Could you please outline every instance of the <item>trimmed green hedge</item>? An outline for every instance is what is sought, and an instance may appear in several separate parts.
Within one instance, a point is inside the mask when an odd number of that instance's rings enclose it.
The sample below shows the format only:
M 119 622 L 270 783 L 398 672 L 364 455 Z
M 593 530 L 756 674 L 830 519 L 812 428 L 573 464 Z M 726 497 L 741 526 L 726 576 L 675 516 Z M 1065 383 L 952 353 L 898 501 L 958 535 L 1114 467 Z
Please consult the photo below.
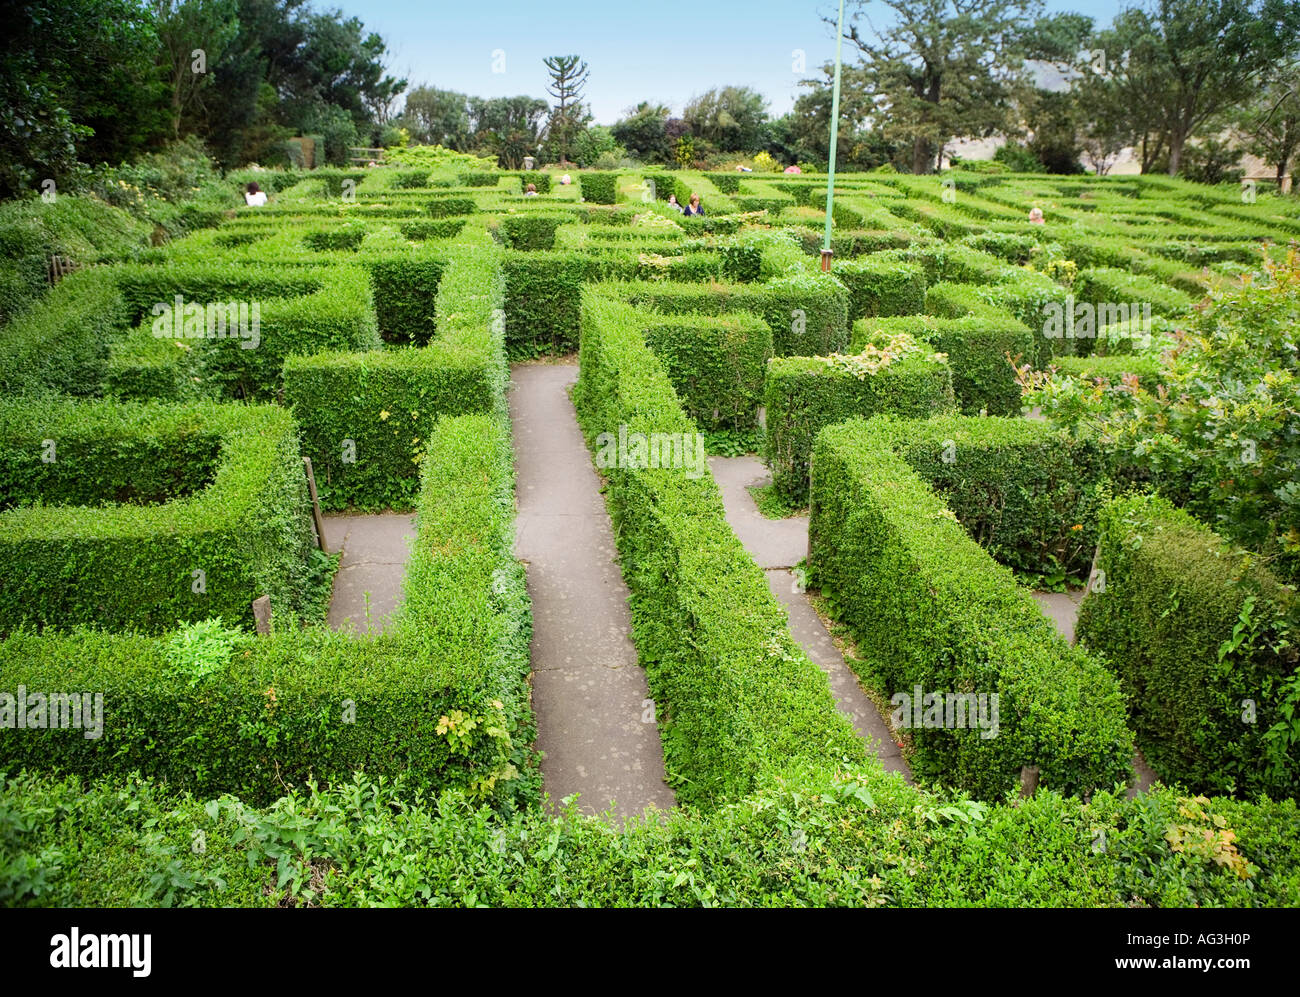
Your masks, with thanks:
M 574 221 L 571 215 L 532 213 L 502 215 L 497 223 L 497 230 L 501 241 L 508 249 L 530 251 L 555 249 L 555 233 L 558 226 Z
M 988 810 L 918 792 L 870 765 L 836 773 L 815 772 L 704 815 L 675 810 L 653 821 L 608 822 L 567 807 L 556 815 L 536 808 L 501 820 L 454 793 L 433 804 L 411 801 L 407 785 L 381 785 L 372 779 L 295 794 L 261 810 L 230 796 L 214 802 L 170 793 L 153 781 L 128 779 L 96 782 L 31 774 L 0 776 L 0 845 L 12 860 L 0 870 L 0 904 L 11 907 L 221 906 L 632 907 L 770 906 L 1052 908 L 1068 907 L 1235 908 L 1300 906 L 1300 840 L 1296 804 L 1211 799 L 1203 804 L 1160 786 L 1131 800 L 1104 790 L 1085 803 L 1050 792 Z M 1174 826 L 1229 839 L 1223 853 L 1172 845 L 1165 835 Z M 199 831 L 206 847 L 193 847 Z
M 367 258 L 363 262 L 368 272 L 373 293 L 378 331 L 385 342 L 424 346 L 434 337 L 436 330 L 435 302 L 439 283 L 446 265 L 446 255 L 431 256 L 422 250 L 404 254 L 380 255 Z
M 399 229 L 406 238 L 414 241 L 453 238 L 460 233 L 466 222 L 466 218 L 446 218 L 434 220 L 418 220 L 399 223 Z
M 458 179 L 463 186 L 470 187 L 496 187 L 502 177 L 507 174 L 490 171 L 473 171 L 460 173 Z
M 887 694 L 962 694 L 999 695 L 997 735 L 969 726 L 910 727 L 913 750 L 908 760 L 915 775 L 995 800 L 1016 785 L 1023 765 L 1039 765 L 1043 786 L 1071 793 L 1093 792 L 1130 778 L 1133 747 L 1118 682 L 1096 659 L 1064 642 L 1028 591 L 971 539 L 944 502 L 881 438 L 877 424 L 856 420 L 823 429 L 814 445 L 809 564 L 816 582 L 831 599 L 856 640 L 865 679 Z
M 0 330 L 0 395 L 35 395 L 53 393 L 86 396 L 99 394 L 105 373 L 110 343 L 127 329 L 131 318 L 128 306 L 108 268 L 95 267 L 69 274 L 41 300 Z
M 841 261 L 834 266 L 834 275 L 849 289 L 849 319 L 854 320 L 863 318 L 919 314 L 925 306 L 926 280 L 925 273 L 920 265 L 869 258 Z
M 1164 382 L 1165 368 L 1157 357 L 1128 354 L 1102 356 L 1094 355 L 1079 357 L 1055 357 L 1052 362 L 1062 373 L 1081 379 L 1105 378 L 1110 383 L 1118 385 L 1126 375 L 1136 376 L 1144 386 L 1153 391 Z
M 617 186 L 619 174 L 610 172 L 581 172 L 579 179 L 583 200 L 590 203 L 601 204 L 615 204 L 617 200 Z
M 1094 442 L 1078 439 L 1044 421 L 961 416 L 944 416 L 915 421 L 883 414 L 872 421 L 871 440 L 899 454 L 913 471 L 939 493 L 970 536 L 1002 564 L 1028 576 L 1047 575 L 1081 582 L 1087 579 L 1097 537 L 1098 510 L 1108 482 L 1105 460 Z
M 477 209 L 477 205 L 473 198 L 465 197 L 443 197 L 428 202 L 426 211 L 434 218 L 439 219 L 474 214 Z
M 290 357 L 284 368 L 285 398 L 300 423 L 304 452 L 312 458 L 322 505 L 328 508 L 410 508 L 418 488 L 418 465 L 439 416 L 489 412 L 498 406 L 506 377 L 504 357 L 500 252 L 489 247 L 456 249 L 442 272 L 435 301 L 437 337 L 424 347 L 365 352 L 324 352 Z
M 1021 407 L 1021 394 L 1012 360 L 1032 358 L 1034 351 L 1033 334 L 1024 324 L 1007 313 L 982 312 L 961 318 L 941 318 L 929 315 L 909 316 L 859 321 L 854 324 L 850 352 L 858 352 L 875 339 L 904 333 L 929 343 L 939 352 L 946 354 L 952 372 L 953 390 L 965 414 L 1019 415 Z
M 1103 510 L 1098 570 L 1105 573 L 1082 603 L 1077 632 L 1089 648 L 1105 654 L 1120 677 L 1130 702 L 1130 716 L 1141 751 L 1160 777 L 1198 792 L 1234 792 L 1252 798 L 1259 793 L 1296 798 L 1300 794 L 1300 768 L 1292 741 L 1268 739 L 1275 724 L 1289 732 L 1292 723 L 1283 709 L 1288 699 L 1287 679 L 1294 677 L 1299 662 L 1300 603 L 1266 568 L 1222 540 L 1212 530 L 1166 500 L 1146 495 L 1114 500 Z M 1293 684 L 1286 710 L 1295 710 L 1296 692 Z
M 519 171 L 508 175 L 518 176 L 520 183 L 520 193 L 524 192 L 530 183 L 535 186 L 539 195 L 545 195 L 552 192 L 552 178 L 551 174 L 538 170 L 531 171 Z
M 777 492 L 791 503 L 802 504 L 808 497 L 810 457 L 814 439 L 821 428 L 857 416 L 888 412 L 919 418 L 955 411 L 951 372 L 946 361 L 924 354 L 895 359 L 872 373 L 852 369 L 830 357 L 777 357 L 769 363 L 764 391 L 766 422 L 764 453 Z
M 761 316 L 772 330 L 774 355 L 779 356 L 821 355 L 841 351 L 848 342 L 848 291 L 839 281 L 819 274 L 793 273 L 756 284 L 676 285 L 652 282 L 629 283 L 615 287 L 614 293 L 635 304 L 650 307 L 667 314 L 689 313 L 714 315 L 738 311 L 747 311 Z
M 170 297 L 158 300 L 157 308 L 167 307 L 167 313 L 150 318 L 112 346 L 106 383 L 109 392 L 125 398 L 157 397 L 182 399 L 192 394 L 191 382 L 198 381 L 198 391 L 206 397 L 263 400 L 275 398 L 281 386 L 281 370 L 287 358 L 330 350 L 361 351 L 380 348 L 373 293 L 363 270 L 335 265 L 317 278 L 319 290 L 301 297 L 260 302 L 251 287 L 234 293 L 228 299 L 246 306 L 251 322 L 236 334 L 202 336 L 202 322 L 192 328 L 186 315 L 184 337 L 176 338 L 177 315 Z M 184 306 L 214 304 L 212 297 L 189 298 Z
M 401 778 L 416 796 L 454 786 L 503 807 L 530 800 L 537 792 L 533 719 L 528 700 L 529 610 L 522 569 L 513 558 L 512 463 L 508 432 L 499 414 L 440 421 L 430 445 L 404 604 L 394 630 L 380 637 L 356 637 L 319 628 L 278 628 L 272 637 L 256 639 L 204 625 L 160 639 L 82 631 L 60 636 L 18 631 L 0 645 L 0 688 L 102 693 L 102 737 L 90 738 L 78 730 L 29 730 L 0 739 L 0 769 L 21 767 L 93 776 L 138 773 L 167 781 L 172 788 L 208 795 L 231 791 L 264 803 L 310 781 L 345 782 L 360 768 L 375 777 Z
M 720 494 L 706 467 L 702 477 L 689 477 L 686 469 L 637 469 L 608 467 L 606 497 L 618 540 L 621 565 L 630 589 L 633 634 L 660 720 L 668 778 L 682 803 L 709 808 L 739 797 L 800 762 L 830 766 L 865 758 L 863 744 L 845 717 L 837 712 L 826 677 L 792 641 L 783 611 L 770 592 L 765 577 L 727 525 Z M 693 438 L 698 428 L 684 414 L 669 379 L 645 343 L 635 309 L 589 290 L 584 293 L 580 377 L 573 393 L 579 419 L 590 445 L 599 450 L 626 425 L 628 433 L 681 433 Z
M 87 624 L 158 631 L 182 622 L 220 615 L 230 621 L 252 621 L 251 601 L 265 593 L 282 615 L 292 618 L 305 609 L 321 567 L 315 557 L 305 479 L 294 422 L 279 408 L 211 405 L 169 406 L 41 401 L 34 403 L 0 401 L 0 565 L 0 633 L 27 622 L 37 626 Z
M 756 429 L 767 363 L 772 355 L 772 333 L 766 322 L 746 312 L 712 316 L 642 317 L 641 321 L 646 342 L 658 358 L 673 385 L 688 416 L 706 430 L 751 430 Z

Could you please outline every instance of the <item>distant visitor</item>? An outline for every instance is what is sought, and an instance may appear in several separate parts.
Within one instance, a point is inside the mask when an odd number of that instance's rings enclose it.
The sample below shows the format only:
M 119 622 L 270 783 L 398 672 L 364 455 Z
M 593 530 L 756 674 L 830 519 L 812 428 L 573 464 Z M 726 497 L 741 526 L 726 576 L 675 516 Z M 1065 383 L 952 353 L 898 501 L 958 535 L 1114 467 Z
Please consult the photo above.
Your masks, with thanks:
M 264 206 L 267 202 L 267 194 L 260 190 L 259 185 L 255 182 L 250 182 L 247 186 L 245 194 L 245 198 L 247 206 Z
M 698 193 L 691 193 L 689 203 L 684 209 L 683 214 L 687 216 L 704 216 Z

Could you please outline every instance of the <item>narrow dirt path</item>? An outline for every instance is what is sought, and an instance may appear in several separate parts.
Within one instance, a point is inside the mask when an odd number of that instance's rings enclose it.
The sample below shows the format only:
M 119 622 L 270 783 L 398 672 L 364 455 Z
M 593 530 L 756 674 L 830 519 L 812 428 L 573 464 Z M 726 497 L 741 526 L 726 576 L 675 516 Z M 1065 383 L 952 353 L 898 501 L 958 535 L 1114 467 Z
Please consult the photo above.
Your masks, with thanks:
M 534 619 L 531 653 L 533 688 L 544 788 L 554 802 L 579 792 L 581 809 L 592 814 L 611 807 L 622 817 L 675 805 L 673 792 L 664 782 L 662 747 L 645 679 L 630 637 L 629 593 L 619 569 L 611 526 L 594 470 L 567 391 L 578 375 L 574 364 L 523 364 L 513 366 L 510 405 L 516 460 L 517 527 L 516 554 L 525 561 Z
M 898 771 L 911 783 L 911 773 L 879 710 L 863 690 L 790 569 L 807 555 L 809 522 L 806 516 L 771 521 L 760 513 L 747 487 L 771 481 L 769 471 L 754 457 L 713 457 L 708 461 L 721 491 L 728 522 L 768 578 L 769 587 L 788 612 L 791 635 L 826 673 L 838 706 L 888 771 Z

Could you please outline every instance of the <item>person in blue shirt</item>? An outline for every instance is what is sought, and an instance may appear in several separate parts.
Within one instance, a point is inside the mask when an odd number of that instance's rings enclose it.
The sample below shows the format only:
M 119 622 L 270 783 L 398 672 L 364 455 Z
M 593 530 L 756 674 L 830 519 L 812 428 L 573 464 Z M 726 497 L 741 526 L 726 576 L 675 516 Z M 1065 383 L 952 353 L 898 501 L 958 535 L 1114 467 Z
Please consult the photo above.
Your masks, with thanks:
M 703 216 L 704 214 L 700 201 L 700 196 L 696 193 L 691 193 L 688 205 L 684 207 L 683 214 L 686 216 Z

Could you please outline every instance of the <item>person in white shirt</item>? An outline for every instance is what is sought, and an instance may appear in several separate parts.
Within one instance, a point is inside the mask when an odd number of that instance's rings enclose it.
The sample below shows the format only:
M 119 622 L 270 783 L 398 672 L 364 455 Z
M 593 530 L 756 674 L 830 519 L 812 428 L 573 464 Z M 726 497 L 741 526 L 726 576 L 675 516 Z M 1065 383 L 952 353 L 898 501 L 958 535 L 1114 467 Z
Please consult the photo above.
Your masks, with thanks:
M 250 182 L 247 186 L 245 196 L 246 206 L 264 206 L 267 202 L 267 194 L 259 189 L 259 185 L 255 182 Z

